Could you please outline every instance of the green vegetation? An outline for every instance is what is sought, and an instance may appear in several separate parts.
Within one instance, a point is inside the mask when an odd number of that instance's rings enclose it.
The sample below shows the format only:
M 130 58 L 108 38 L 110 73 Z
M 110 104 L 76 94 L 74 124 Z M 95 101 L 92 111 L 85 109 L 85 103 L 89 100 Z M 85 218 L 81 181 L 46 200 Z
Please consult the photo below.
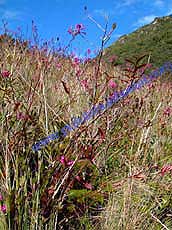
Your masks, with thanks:
M 121 37 L 113 44 L 105 50 L 105 56 L 107 60 L 113 55 L 117 55 L 118 57 L 117 61 L 114 62 L 114 64 L 124 63 L 124 60 L 127 58 L 131 59 L 136 56 L 141 56 L 139 55 L 147 54 L 150 58 L 144 61 L 150 60 L 148 61 L 158 67 L 162 65 L 165 61 L 172 61 L 172 16 L 165 16 L 167 17 L 155 18 L 153 22 L 140 28 L 133 32 L 127 35 Z

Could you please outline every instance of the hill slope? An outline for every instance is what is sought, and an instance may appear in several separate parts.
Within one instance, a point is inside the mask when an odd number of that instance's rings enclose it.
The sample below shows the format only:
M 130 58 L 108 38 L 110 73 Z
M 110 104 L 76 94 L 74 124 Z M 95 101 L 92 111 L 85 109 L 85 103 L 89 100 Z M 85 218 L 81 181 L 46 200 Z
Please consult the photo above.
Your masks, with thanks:
M 114 54 L 118 56 L 118 63 L 123 63 L 124 59 L 127 58 L 132 58 L 135 56 L 139 56 L 145 54 L 151 55 L 150 56 L 150 62 L 154 64 L 156 66 L 161 66 L 164 62 L 168 61 L 172 61 L 172 15 L 168 15 L 170 16 L 160 17 L 156 17 L 153 22 L 140 28 L 133 32 L 127 35 L 125 35 L 121 37 L 113 44 L 105 50 L 105 58 L 107 58 Z

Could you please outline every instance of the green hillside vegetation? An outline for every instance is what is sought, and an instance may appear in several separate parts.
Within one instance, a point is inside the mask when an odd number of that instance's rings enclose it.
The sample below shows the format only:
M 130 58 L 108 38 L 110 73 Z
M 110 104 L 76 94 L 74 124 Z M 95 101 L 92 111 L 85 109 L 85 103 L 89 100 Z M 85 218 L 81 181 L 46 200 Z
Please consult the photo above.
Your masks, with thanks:
M 125 35 L 121 37 L 113 44 L 105 50 L 105 57 L 108 58 L 114 54 L 118 56 L 117 64 L 124 62 L 125 58 L 132 58 L 135 56 L 139 56 L 145 54 L 151 55 L 149 61 L 159 68 L 162 64 L 167 61 L 172 61 L 172 15 L 162 17 L 156 17 L 153 22 L 138 29 L 132 33 Z

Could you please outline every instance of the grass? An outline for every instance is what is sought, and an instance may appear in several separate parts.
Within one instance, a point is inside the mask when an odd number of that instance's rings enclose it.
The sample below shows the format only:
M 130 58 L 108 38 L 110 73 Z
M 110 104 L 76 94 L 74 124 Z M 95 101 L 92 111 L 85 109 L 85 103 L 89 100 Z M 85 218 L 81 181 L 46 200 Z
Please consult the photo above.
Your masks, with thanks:
M 167 61 L 172 61 L 171 52 L 172 49 L 171 42 L 172 33 L 171 28 L 172 17 L 170 16 L 155 18 L 153 22 L 140 28 L 129 34 L 125 35 L 121 37 L 114 43 L 106 49 L 105 48 L 105 53 L 104 57 L 108 60 L 111 56 L 115 54 L 116 58 L 110 61 L 115 64 L 123 63 L 127 57 L 131 59 L 135 57 L 135 56 L 139 56 L 145 54 L 149 55 L 145 61 L 149 61 L 155 65 L 153 66 L 159 67 L 163 65 Z M 163 53 L 163 55 L 159 54 Z
M 101 115 L 79 127 L 65 137 L 53 141 L 37 152 L 32 151 L 33 144 L 50 134 L 59 130 L 66 124 L 71 124 L 72 117 L 81 116 L 82 112 L 88 110 L 93 103 L 100 103 L 115 91 L 120 91 L 133 81 L 141 77 L 144 66 L 133 69 L 134 64 L 130 61 L 123 72 L 119 72 L 102 60 L 100 54 L 98 59 L 84 61 L 70 55 L 66 56 L 59 53 L 49 52 L 45 44 L 41 49 L 35 45 L 31 47 L 25 43 L 19 42 L 6 35 L 1 35 L 0 67 L 1 71 L 0 82 L 0 120 L 1 124 L 0 133 L 0 192 L 1 196 L 0 229 L 121 229 L 170 229 L 172 225 L 171 185 L 172 161 L 171 153 L 172 149 L 172 116 L 172 92 L 171 73 L 167 71 L 164 75 L 119 101 L 110 109 Z M 2 209 L 2 205 L 6 205 L 6 210 Z M 110 81 L 115 83 L 110 85 Z

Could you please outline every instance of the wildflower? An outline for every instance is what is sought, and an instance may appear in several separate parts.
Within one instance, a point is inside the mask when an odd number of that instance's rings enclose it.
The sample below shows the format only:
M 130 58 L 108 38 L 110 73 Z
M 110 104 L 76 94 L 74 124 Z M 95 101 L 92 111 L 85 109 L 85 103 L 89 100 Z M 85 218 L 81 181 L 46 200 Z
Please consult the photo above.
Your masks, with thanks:
M 21 112 L 17 111 L 17 112 L 16 116 L 17 120 L 26 120 L 30 119 L 30 116 Z
M 78 128 L 81 124 L 82 122 L 82 118 L 78 117 L 73 117 L 71 120 L 71 127 L 74 129 Z
M 172 173 L 172 165 L 164 165 L 161 169 L 161 174 L 163 177 L 165 173 L 170 172 Z
M 148 88 L 149 90 L 155 88 L 155 86 L 152 82 L 148 84 Z
M 84 24 L 76 24 L 75 28 L 78 33 L 81 33 L 81 30 L 84 30 L 86 28 L 82 25 Z
M 89 89 L 88 80 L 86 79 L 82 80 L 81 79 L 81 84 L 85 89 Z
M 108 86 L 113 89 L 117 87 L 117 84 L 111 79 L 109 82 Z
M 60 70 L 62 66 L 61 63 L 57 63 L 56 66 L 58 70 Z
M 170 116 L 172 111 L 170 107 L 168 107 L 164 110 L 163 115 Z
M 6 211 L 7 209 L 5 204 L 4 203 L 1 207 L 1 211 L 4 213 L 6 213 Z
M 75 57 L 74 60 L 74 62 L 76 65 L 80 63 L 80 59 L 77 57 Z
M 90 55 L 91 53 L 91 49 L 88 48 L 87 51 L 87 55 Z
M 8 78 L 10 76 L 10 72 L 6 70 L 5 70 L 1 73 L 3 78 Z
M 84 59 L 84 64 L 86 64 L 90 62 L 91 60 L 91 58 L 87 57 Z
M 79 77 L 80 77 L 82 73 L 81 69 L 77 69 L 79 70 L 76 70 L 76 76 Z
M 61 156 L 59 162 L 60 160 L 61 164 L 65 164 L 65 156 Z
M 89 190 L 92 190 L 93 188 L 93 186 L 89 183 L 85 182 L 87 183 L 83 183 L 84 187 Z
M 77 175 L 75 178 L 77 181 L 81 182 L 82 181 L 81 177 Z
M 72 161 L 68 161 L 67 164 L 67 166 L 70 166 L 75 162 L 71 160 Z
M 84 34 L 86 33 L 82 31 L 86 28 L 82 25 L 84 24 L 76 24 L 74 30 L 71 26 L 68 30 L 68 33 L 74 37 L 79 34 Z
M 71 27 L 68 29 L 68 33 L 72 35 L 73 35 L 73 29 Z
M 61 158 L 59 159 L 60 163 L 64 165 L 65 166 L 70 166 L 75 162 L 71 160 L 69 160 L 63 155 L 59 157 Z

